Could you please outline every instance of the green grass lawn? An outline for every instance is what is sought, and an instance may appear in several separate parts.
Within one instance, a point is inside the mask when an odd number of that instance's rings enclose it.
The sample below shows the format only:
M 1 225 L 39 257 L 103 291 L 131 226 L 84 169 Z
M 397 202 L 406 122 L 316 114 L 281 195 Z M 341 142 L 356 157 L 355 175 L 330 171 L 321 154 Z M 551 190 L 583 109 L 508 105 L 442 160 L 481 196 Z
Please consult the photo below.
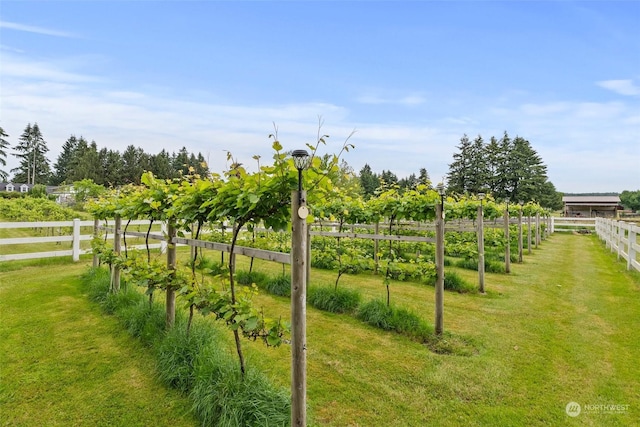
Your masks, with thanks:
M 140 344 L 126 333 L 114 318 L 106 317 L 79 292 L 79 275 L 87 270 L 85 261 L 75 265 L 59 260 L 46 260 L 14 270 L 5 267 L 0 274 L 0 426 L 195 426 L 196 422 L 189 413 L 190 403 L 186 398 L 163 387 L 153 376 L 154 360 Z
M 308 401 L 314 424 L 333 426 L 530 426 L 543 425 L 632 426 L 640 422 L 640 274 L 625 272 L 625 264 L 616 260 L 595 237 L 556 233 L 519 264 L 512 264 L 511 275 L 486 274 L 487 295 L 445 293 L 445 331 L 470 340 L 476 350 L 472 356 L 434 354 L 425 346 L 393 333 L 381 332 L 349 316 L 330 314 L 308 307 Z M 78 277 L 85 267 L 53 264 L 0 271 L 0 425 L 194 425 L 185 412 L 190 403 L 157 385 L 150 370 L 154 363 L 141 346 L 121 332 L 116 320 L 104 316 L 78 292 Z M 265 370 L 276 383 L 288 387 L 290 379 L 290 354 L 288 346 L 272 349 L 247 341 L 248 363 Z M 420 284 L 393 282 L 391 290 L 391 303 L 411 309 L 433 324 L 434 310 L 434 289 Z M 386 297 L 382 277 L 344 275 L 339 286 L 361 289 L 365 300 Z M 256 301 L 268 315 L 289 316 L 288 299 L 261 294 Z M 334 284 L 335 273 L 313 269 L 311 285 Z M 274 274 L 281 272 L 281 266 L 256 261 L 256 269 Z M 582 413 L 573 419 L 564 410 L 571 401 L 582 404 Z M 477 283 L 477 272 L 450 268 L 472 283 Z M 598 405 L 623 405 L 622 413 L 608 413 Z M 241 258 L 239 269 L 247 268 L 248 261 Z M 207 256 L 219 261 L 219 252 Z

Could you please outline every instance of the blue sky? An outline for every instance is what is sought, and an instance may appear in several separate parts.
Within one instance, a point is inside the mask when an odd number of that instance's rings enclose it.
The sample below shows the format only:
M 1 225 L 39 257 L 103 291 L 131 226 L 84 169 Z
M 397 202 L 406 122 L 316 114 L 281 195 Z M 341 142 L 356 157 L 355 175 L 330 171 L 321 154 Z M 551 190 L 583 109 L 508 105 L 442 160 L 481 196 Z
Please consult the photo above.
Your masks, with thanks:
M 279 138 L 285 149 L 303 148 L 317 137 L 319 116 L 324 123 L 321 132 L 330 136 L 325 152 L 337 152 L 354 129 L 351 141 L 357 147 L 343 157 L 358 172 L 366 162 L 376 171 L 391 170 L 401 178 L 426 167 L 434 183 L 443 179 L 462 136 L 500 137 L 504 131 L 527 138 L 547 165 L 549 178 L 560 192 L 602 192 L 640 189 L 640 1 L 315 1 L 181 1 L 1 1 L 0 6 L 0 122 L 13 145 L 28 123 L 38 122 L 54 162 L 63 143 L 72 134 L 121 151 L 131 143 L 149 152 L 188 150 L 203 153 L 214 171 L 224 170 L 227 150 L 248 166 L 253 155 L 271 156 L 269 135 L 277 125 Z

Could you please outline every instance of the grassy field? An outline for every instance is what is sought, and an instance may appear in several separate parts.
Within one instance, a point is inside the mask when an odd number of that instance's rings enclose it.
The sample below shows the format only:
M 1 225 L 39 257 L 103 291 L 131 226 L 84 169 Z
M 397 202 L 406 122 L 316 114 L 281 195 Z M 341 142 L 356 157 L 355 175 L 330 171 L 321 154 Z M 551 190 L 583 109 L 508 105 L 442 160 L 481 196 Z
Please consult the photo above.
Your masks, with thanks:
M 190 404 L 186 398 L 163 387 L 153 376 L 154 360 L 137 341 L 128 336 L 116 320 L 101 314 L 79 290 L 79 277 L 86 269 L 86 263 L 73 265 L 58 259 L 41 261 L 32 266 L 13 269 L 7 266 L 26 265 L 30 263 L 3 263 L 0 275 L 0 426 L 194 426 L 196 422 L 189 412 Z
M 640 424 L 640 274 L 625 272 L 624 265 L 607 252 L 596 237 L 557 233 L 520 264 L 512 264 L 512 275 L 486 274 L 487 295 L 445 293 L 445 330 L 455 338 L 468 340 L 475 351 L 470 356 L 442 355 L 404 337 L 370 328 L 351 316 L 328 314 L 308 307 L 308 400 L 314 424 L 333 426 L 519 426 L 548 425 L 627 426 Z M 143 349 L 122 334 L 114 320 L 103 316 L 78 293 L 77 278 L 83 266 L 57 265 L 0 270 L 0 365 L 2 380 L 0 391 L 0 425 L 159 425 L 196 423 L 184 414 L 189 403 L 156 385 Z M 257 343 L 249 343 L 249 363 L 264 369 L 278 383 L 288 387 L 290 359 L 288 346 L 269 350 Z M 411 309 L 433 323 L 433 287 L 410 283 L 392 283 L 391 303 Z M 365 300 L 386 296 L 381 277 L 344 275 L 339 286 L 361 289 Z M 289 316 L 288 299 L 261 294 L 257 302 L 270 315 Z M 311 285 L 333 284 L 336 273 L 312 270 Z M 583 411 L 575 418 L 564 412 L 568 402 L 579 402 Z M 274 274 L 282 271 L 278 265 L 256 262 L 256 269 Z M 476 271 L 455 270 L 473 284 L 477 282 Z M 114 423 L 105 422 L 104 413 L 114 413 Z M 240 260 L 239 269 L 246 268 L 247 260 Z

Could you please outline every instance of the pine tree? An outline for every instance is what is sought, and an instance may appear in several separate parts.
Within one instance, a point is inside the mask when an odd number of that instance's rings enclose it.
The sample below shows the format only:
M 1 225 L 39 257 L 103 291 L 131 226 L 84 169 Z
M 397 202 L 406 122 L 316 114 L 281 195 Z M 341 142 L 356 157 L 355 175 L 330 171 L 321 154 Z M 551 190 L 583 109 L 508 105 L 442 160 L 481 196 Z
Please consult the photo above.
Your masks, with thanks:
M 421 184 L 431 186 L 431 180 L 426 168 L 422 168 L 419 170 L 418 183 Z
M 44 183 L 48 182 L 50 171 L 49 161 L 45 155 L 49 150 L 39 128 L 36 122 L 33 126 L 29 123 L 20 137 L 18 143 L 13 149 L 18 152 L 12 155 L 20 159 L 20 165 L 11 171 L 15 173 L 14 182 L 23 182 L 29 184 Z
M 73 161 L 75 151 L 78 145 L 78 141 L 75 135 L 71 135 L 63 145 L 60 153 L 54 165 L 54 171 L 50 183 L 53 185 L 59 185 L 67 182 L 67 176 L 69 172 L 69 169 Z
M 4 129 L 0 126 L 0 165 L 6 166 L 6 162 L 7 154 L 6 149 L 9 148 L 9 142 L 5 138 L 9 136 L 9 135 L 5 133 Z M 8 173 L 2 169 L 0 169 L 0 180 L 6 180 L 8 176 Z
M 374 173 L 372 171 L 371 167 L 366 163 L 361 170 L 359 174 L 360 186 L 362 190 L 364 198 L 368 199 L 374 195 L 376 190 L 380 184 L 380 180 L 378 176 Z
M 104 171 L 104 185 L 107 187 L 115 187 L 125 183 L 123 176 L 123 162 L 122 157 L 117 150 L 108 150 L 104 148 L 100 150 L 99 155 L 101 167 Z
M 452 156 L 454 160 L 449 166 L 449 172 L 447 175 L 447 186 L 449 191 L 455 193 L 464 194 L 468 193 L 469 186 L 471 185 L 472 173 L 471 166 L 472 144 L 467 135 L 465 134 L 460 140 L 460 144 L 456 147 L 459 151 Z

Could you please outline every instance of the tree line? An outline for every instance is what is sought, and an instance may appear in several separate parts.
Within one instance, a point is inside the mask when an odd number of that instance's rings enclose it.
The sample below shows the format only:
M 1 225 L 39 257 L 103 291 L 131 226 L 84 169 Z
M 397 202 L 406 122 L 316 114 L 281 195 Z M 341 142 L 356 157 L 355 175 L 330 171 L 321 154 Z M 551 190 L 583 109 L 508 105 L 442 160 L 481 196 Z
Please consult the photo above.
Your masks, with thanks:
M 6 166 L 7 150 L 12 149 L 12 155 L 19 160 L 19 165 L 10 171 L 12 175 L 12 182 L 31 184 L 61 185 L 83 180 L 91 180 L 95 183 L 107 187 L 114 187 L 125 184 L 140 184 L 141 175 L 146 171 L 150 171 L 159 178 L 175 178 L 181 175 L 194 174 L 207 175 L 209 171 L 206 160 L 201 153 L 193 154 L 183 147 L 176 153 L 170 153 L 164 149 L 156 154 L 150 154 L 131 144 L 122 152 L 106 148 L 100 148 L 95 141 L 88 142 L 84 137 L 72 135 L 66 140 L 53 166 L 46 154 L 49 150 L 47 144 L 37 123 L 28 123 L 15 145 L 11 146 L 7 139 L 9 135 L 0 127 L 0 166 Z M 0 168 L 0 180 L 7 180 L 9 173 Z

